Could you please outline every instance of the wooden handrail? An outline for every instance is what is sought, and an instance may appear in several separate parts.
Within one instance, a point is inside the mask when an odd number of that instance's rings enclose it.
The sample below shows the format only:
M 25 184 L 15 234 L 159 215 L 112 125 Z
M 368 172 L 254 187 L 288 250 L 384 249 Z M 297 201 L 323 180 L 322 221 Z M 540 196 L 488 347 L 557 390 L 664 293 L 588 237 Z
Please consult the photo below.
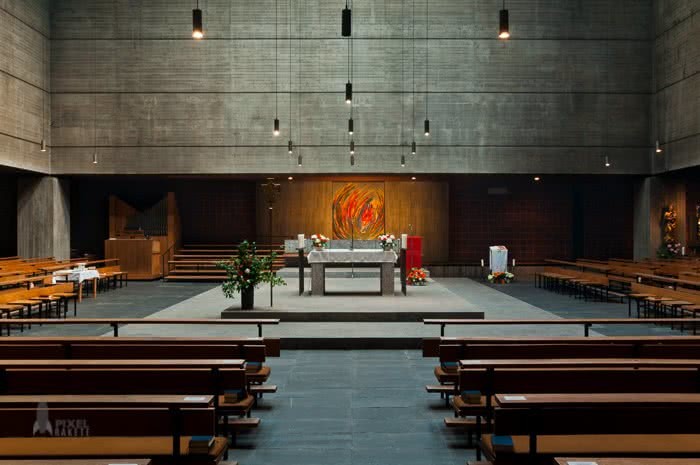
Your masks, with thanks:
M 683 324 L 688 323 L 692 324 L 695 335 L 696 326 L 695 323 L 700 323 L 700 320 L 685 318 L 596 318 L 594 319 L 548 319 L 526 320 L 522 319 L 502 320 L 460 319 L 424 319 L 423 323 L 429 325 L 440 325 L 440 336 L 444 336 L 446 326 L 449 325 L 584 325 L 584 336 L 588 337 L 592 325 L 603 325 L 607 324 L 618 325 L 641 324 L 672 324 L 676 323 Z
M 114 336 L 118 338 L 119 334 L 118 329 L 120 325 L 142 324 L 163 325 L 257 325 L 258 329 L 258 337 L 262 337 L 262 325 L 279 325 L 280 319 L 159 319 L 137 318 L 118 318 L 114 319 L 104 318 L 75 318 L 73 319 L 0 319 L 0 327 L 10 325 L 29 325 L 33 324 L 42 325 L 108 325 L 112 327 Z

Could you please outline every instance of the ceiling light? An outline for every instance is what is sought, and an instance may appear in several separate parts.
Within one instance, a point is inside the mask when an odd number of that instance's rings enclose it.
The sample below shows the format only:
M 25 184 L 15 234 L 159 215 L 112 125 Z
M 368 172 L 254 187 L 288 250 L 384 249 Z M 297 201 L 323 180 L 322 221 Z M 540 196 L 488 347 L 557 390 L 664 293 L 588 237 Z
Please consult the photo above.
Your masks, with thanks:
M 509 25 L 509 13 L 507 9 L 505 9 L 505 0 L 503 0 L 503 9 L 500 10 L 499 15 L 499 33 L 498 37 L 505 40 L 510 38 Z
M 289 181 L 293 181 L 291 180 L 295 179 L 291 176 L 289 176 L 288 179 Z
M 92 163 L 94 164 L 98 164 L 97 154 L 96 150 L 94 153 L 93 151 L 93 158 Z
M 425 136 L 430 136 L 430 122 L 427 118 L 424 122 L 424 132 Z
M 351 154 L 350 161 L 351 166 L 354 166 L 355 164 L 355 157 L 356 156 L 352 155 Z
M 347 0 L 346 5 L 342 12 L 342 22 L 341 33 L 343 37 L 350 37 L 352 32 L 352 10 L 348 7 Z
M 354 123 L 353 118 L 350 118 L 348 121 L 348 133 L 349 135 L 353 135 L 354 131 Z
M 293 144 L 292 140 L 289 140 L 288 143 L 288 152 L 289 154 L 293 154 Z
M 303 165 L 303 161 L 301 153 L 298 157 L 298 158 L 297 162 L 299 167 L 301 167 Z
M 658 153 L 662 153 L 663 151 L 658 140 L 658 138 L 655 143 L 655 152 Z
M 415 181 L 416 179 L 415 175 L 414 177 L 413 175 L 411 178 L 412 181 Z
M 355 153 L 355 145 L 354 141 L 351 141 L 350 144 L 350 153 L 353 154 Z
M 609 160 L 608 156 L 605 156 L 605 167 L 610 167 L 611 165 L 610 161 Z
M 534 181 L 538 182 L 542 179 L 538 176 L 536 176 L 532 179 L 534 179 Z
M 401 158 L 401 167 L 405 167 L 406 165 L 405 155 L 402 155 Z
M 280 133 L 280 125 L 278 117 L 277 119 L 276 117 L 274 121 L 273 134 L 274 136 L 278 136 Z
M 416 143 L 414 140 L 412 143 L 411 150 L 411 152 L 414 156 L 416 153 Z
M 42 139 L 41 142 L 40 151 L 42 152 L 46 152 L 47 150 L 46 143 L 44 139 Z
M 345 100 L 346 104 L 351 104 L 352 102 L 352 84 L 349 80 L 346 84 L 345 89 Z
M 192 37 L 195 39 L 201 39 L 204 37 L 203 26 L 203 18 L 202 11 L 199 7 L 199 1 L 197 1 L 197 8 L 193 10 L 193 26 Z

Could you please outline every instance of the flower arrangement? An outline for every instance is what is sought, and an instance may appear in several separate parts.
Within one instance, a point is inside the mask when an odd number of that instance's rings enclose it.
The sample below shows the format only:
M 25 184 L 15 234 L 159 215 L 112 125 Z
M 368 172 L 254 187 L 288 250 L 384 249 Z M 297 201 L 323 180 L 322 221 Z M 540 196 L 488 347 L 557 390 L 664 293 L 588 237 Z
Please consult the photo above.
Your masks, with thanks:
M 675 232 L 677 225 L 677 214 L 672 204 L 663 210 L 662 226 L 663 236 L 663 241 L 658 250 L 656 255 L 660 258 L 671 258 L 675 257 L 681 253 L 681 245 L 675 237 Z
M 314 248 L 319 249 L 321 249 L 327 247 L 330 240 L 330 239 L 322 234 L 318 233 L 319 234 L 313 234 L 311 237 L 312 244 Z
M 407 284 L 414 286 L 423 286 L 427 284 L 427 274 L 426 270 L 422 268 L 418 268 L 414 267 L 410 271 L 407 277 Z
M 227 275 L 226 279 L 222 284 L 222 290 L 226 298 L 234 298 L 237 293 L 242 293 L 242 305 L 244 309 L 253 307 L 254 288 L 263 283 L 268 283 L 272 285 L 286 285 L 283 279 L 274 274 L 271 269 L 277 255 L 274 251 L 269 255 L 257 255 L 256 244 L 245 241 L 238 246 L 238 254 L 227 261 L 220 261 L 216 263 L 217 268 L 225 270 Z
M 515 274 L 508 272 L 495 272 L 488 275 L 487 278 L 489 282 L 497 284 L 506 284 L 512 282 L 515 278 Z
M 396 237 L 392 234 L 383 234 L 378 237 L 380 244 L 383 250 L 388 251 L 393 250 L 396 244 Z

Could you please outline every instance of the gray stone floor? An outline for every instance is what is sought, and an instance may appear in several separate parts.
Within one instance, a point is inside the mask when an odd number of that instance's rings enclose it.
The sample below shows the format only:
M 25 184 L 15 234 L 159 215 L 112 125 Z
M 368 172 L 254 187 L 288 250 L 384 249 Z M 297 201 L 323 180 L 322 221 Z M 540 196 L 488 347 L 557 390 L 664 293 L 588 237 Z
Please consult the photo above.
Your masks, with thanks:
M 475 457 L 473 449 L 466 448 L 466 438 L 443 427 L 443 417 L 452 415 L 438 396 L 425 393 L 423 386 L 434 381 L 432 374 L 434 360 L 423 359 L 419 351 L 356 351 L 285 351 L 281 359 L 271 359 L 272 373 L 271 381 L 279 385 L 278 394 L 265 397 L 256 413 L 263 421 L 259 430 L 240 436 L 237 449 L 232 451 L 230 458 L 244 465 L 317 465 L 339 464 L 376 465 L 410 464 L 433 465 L 461 465 Z

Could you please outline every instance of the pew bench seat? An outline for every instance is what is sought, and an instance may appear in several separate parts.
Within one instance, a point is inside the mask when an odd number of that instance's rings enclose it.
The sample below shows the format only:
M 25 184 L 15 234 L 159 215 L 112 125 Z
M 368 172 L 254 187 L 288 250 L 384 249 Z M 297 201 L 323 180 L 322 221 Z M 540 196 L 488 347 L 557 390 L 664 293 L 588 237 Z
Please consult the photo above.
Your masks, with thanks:
M 246 375 L 249 381 L 256 384 L 261 384 L 265 382 L 269 379 L 271 372 L 271 368 L 268 366 L 261 366 L 260 369 L 253 371 L 246 371 Z
M 454 409 L 456 416 L 462 417 L 466 416 L 485 415 L 488 409 L 486 396 L 482 396 L 479 404 L 475 404 L 468 403 L 463 400 L 461 396 L 457 395 L 452 398 L 452 405 Z
M 550 464 L 554 456 L 580 457 L 600 456 L 641 457 L 650 457 L 654 456 L 665 457 L 700 456 L 700 435 L 688 434 L 646 434 L 640 435 L 602 434 L 600 435 L 572 435 L 550 436 L 542 435 L 537 437 L 537 463 Z M 529 435 L 519 435 L 511 436 L 513 443 L 513 452 L 494 452 L 492 441 L 493 434 L 484 434 L 481 441 L 481 448 L 486 458 L 496 465 L 512 465 L 526 463 L 529 458 Z
M 458 376 L 456 369 L 451 371 L 450 370 L 446 370 L 441 366 L 436 366 L 434 370 L 434 374 L 438 382 L 442 384 L 453 384 L 457 382 Z
M 220 463 L 227 448 L 227 439 L 217 436 L 207 455 L 189 455 L 189 443 L 190 437 L 181 437 L 180 442 L 182 456 L 176 460 L 172 455 L 173 437 L 44 437 L 42 438 L 0 438 L 0 458 L 44 458 L 59 459 L 63 458 L 152 457 L 152 465 L 170 465 L 174 464 L 203 465 L 212 465 Z
M 221 414 L 236 415 L 248 415 L 253 407 L 255 402 L 255 398 L 252 394 L 247 394 L 245 398 L 239 401 L 234 403 L 230 402 L 225 402 L 224 396 L 219 396 L 218 410 Z

